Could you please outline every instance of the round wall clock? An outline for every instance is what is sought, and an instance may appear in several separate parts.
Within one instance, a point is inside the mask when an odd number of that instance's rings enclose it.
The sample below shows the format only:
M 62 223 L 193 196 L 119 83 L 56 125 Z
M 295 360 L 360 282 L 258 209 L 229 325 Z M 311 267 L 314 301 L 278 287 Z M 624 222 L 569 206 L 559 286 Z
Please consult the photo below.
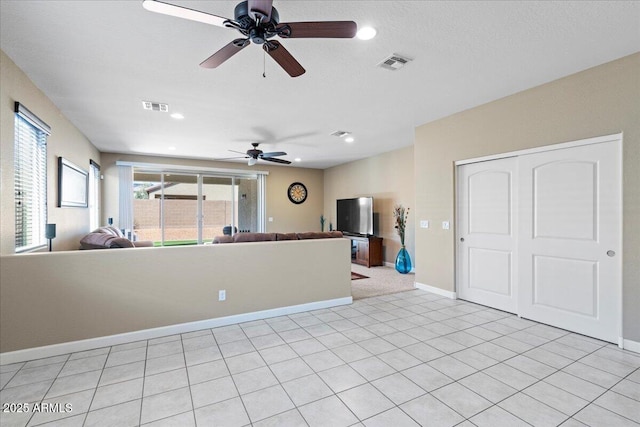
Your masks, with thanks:
M 299 182 L 293 182 L 289 187 L 287 193 L 289 199 L 292 203 L 299 204 L 303 203 L 306 199 L 308 194 L 305 185 Z

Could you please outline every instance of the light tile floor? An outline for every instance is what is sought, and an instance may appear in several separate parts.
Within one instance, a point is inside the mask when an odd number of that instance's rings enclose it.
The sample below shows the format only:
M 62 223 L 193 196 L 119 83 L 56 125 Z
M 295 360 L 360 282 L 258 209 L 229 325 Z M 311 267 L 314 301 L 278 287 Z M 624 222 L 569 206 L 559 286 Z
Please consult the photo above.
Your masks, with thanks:
M 246 426 L 455 426 L 628 426 L 640 424 L 640 354 L 620 350 L 616 346 L 463 301 L 447 299 L 418 290 L 360 300 L 350 305 L 216 328 L 0 367 L 1 426 L 14 426 Z M 5 412 L 37 403 L 51 412 Z

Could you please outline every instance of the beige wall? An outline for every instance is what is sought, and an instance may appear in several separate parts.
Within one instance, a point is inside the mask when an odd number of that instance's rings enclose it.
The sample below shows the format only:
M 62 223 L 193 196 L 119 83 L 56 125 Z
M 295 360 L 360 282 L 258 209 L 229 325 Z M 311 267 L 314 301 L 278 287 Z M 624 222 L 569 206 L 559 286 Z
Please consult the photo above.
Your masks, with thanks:
M 415 211 L 414 147 L 410 146 L 401 149 L 334 167 L 325 170 L 324 179 L 324 213 L 327 218 L 326 228 L 331 220 L 336 225 L 336 199 L 370 196 L 374 197 L 374 209 L 378 222 L 378 229 L 373 232 L 383 238 L 383 254 L 385 262 L 393 263 L 400 248 L 400 238 L 394 228 L 393 207 L 398 203 L 410 208 L 408 223 L 405 239 L 405 244 L 415 266 L 417 262 L 414 249 L 415 233 Z
M 0 331 L 1 353 L 148 329 L 302 304 L 351 297 L 349 242 L 344 238 L 312 240 L 227 244 L 178 247 L 94 250 L 3 256 L 1 260 L 0 281 L 2 296 L 0 303 Z M 226 301 L 218 302 L 218 290 L 226 290 Z
M 48 139 L 47 155 L 48 181 L 48 222 L 57 224 L 57 236 L 53 243 L 54 250 L 62 250 L 77 249 L 79 239 L 89 231 L 89 208 L 57 208 L 57 160 L 60 155 L 88 171 L 90 158 L 100 163 L 100 153 L 91 143 L 29 79 L 4 52 L 0 51 L 0 156 L 1 184 L 0 195 L 1 199 L 0 218 L 0 254 L 12 254 L 15 249 L 15 243 L 14 179 L 14 102 L 19 101 L 51 127 L 52 132 Z
M 266 217 L 273 217 L 273 222 L 267 222 L 267 232 L 293 232 L 320 231 L 319 217 L 323 211 L 324 196 L 323 170 L 280 166 L 273 166 L 261 162 L 252 167 L 242 163 L 221 162 L 149 156 L 107 153 L 102 153 L 102 169 L 104 177 L 103 186 L 103 211 L 102 220 L 105 224 L 108 217 L 114 217 L 114 224 L 118 225 L 118 174 L 116 161 L 121 161 L 215 168 L 269 171 L 266 181 Z M 297 181 L 304 183 L 308 190 L 308 199 L 298 206 L 290 202 L 287 196 L 287 190 L 290 184 Z
M 624 305 L 624 338 L 640 342 L 640 220 L 640 54 L 635 54 L 440 120 L 416 128 L 415 149 L 415 172 L 417 220 L 426 219 L 438 224 L 443 220 L 454 221 L 454 162 L 459 160 L 552 144 L 623 132 L 624 168 L 623 279 Z M 426 229 L 416 228 L 416 254 L 420 267 L 417 271 L 417 282 L 453 291 L 455 283 L 454 266 L 454 227 L 447 231 L 437 227 Z

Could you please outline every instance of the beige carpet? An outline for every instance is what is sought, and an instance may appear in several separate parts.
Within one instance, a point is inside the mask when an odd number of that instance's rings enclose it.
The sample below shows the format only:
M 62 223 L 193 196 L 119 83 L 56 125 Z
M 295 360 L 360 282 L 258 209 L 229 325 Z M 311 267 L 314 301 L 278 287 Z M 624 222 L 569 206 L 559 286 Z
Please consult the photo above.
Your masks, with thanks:
M 394 268 L 388 267 L 374 267 L 368 268 L 354 264 L 352 264 L 352 271 L 369 277 L 365 279 L 355 280 L 351 281 L 352 292 L 352 296 L 354 300 L 404 291 L 413 290 L 415 281 L 415 275 L 411 273 L 404 275 L 397 272 Z

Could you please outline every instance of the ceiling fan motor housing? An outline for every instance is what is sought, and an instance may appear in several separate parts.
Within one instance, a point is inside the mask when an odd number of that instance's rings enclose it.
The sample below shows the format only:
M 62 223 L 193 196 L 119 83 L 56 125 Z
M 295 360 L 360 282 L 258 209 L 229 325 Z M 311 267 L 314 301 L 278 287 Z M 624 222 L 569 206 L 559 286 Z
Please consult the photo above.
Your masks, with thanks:
M 265 23 L 261 22 L 258 26 L 256 22 L 250 15 L 247 1 L 244 1 L 236 5 L 234 12 L 235 21 L 246 31 L 247 35 L 254 44 L 264 44 L 268 38 L 274 37 L 276 34 L 274 30 L 279 22 L 279 15 L 275 7 L 272 7 L 271 12 L 271 17 L 269 21 Z
M 243 1 L 236 5 L 234 12 L 234 17 L 235 21 L 239 23 L 243 28 L 247 29 L 255 24 L 255 20 L 251 17 L 248 4 L 248 1 Z M 269 22 L 273 23 L 274 25 L 279 23 L 279 15 L 276 8 L 272 6 L 271 14 L 271 18 Z
M 256 148 L 252 149 L 251 149 L 246 152 L 249 157 L 256 159 L 260 156 L 259 155 L 263 153 L 263 151 Z

